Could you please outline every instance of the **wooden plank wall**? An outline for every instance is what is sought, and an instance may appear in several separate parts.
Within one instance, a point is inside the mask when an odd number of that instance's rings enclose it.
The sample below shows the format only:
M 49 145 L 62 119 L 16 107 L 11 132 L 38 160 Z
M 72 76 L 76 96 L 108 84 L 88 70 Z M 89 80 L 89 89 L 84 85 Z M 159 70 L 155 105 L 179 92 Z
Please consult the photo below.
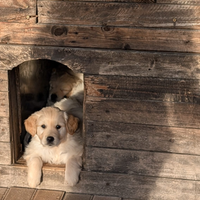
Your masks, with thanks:
M 11 69 L 26 60 L 43 58 L 55 60 L 69 66 L 73 69 L 84 73 L 86 93 L 85 106 L 85 137 L 86 143 L 84 163 L 84 170 L 81 175 L 81 181 L 77 186 L 70 188 L 63 185 L 63 169 L 58 172 L 46 170 L 40 188 L 63 189 L 69 191 L 103 195 L 111 195 L 125 198 L 140 199 L 194 200 L 200 198 L 199 194 L 200 174 L 199 166 L 200 144 L 200 92 L 199 88 L 200 82 L 200 1 L 196 0 L 183 1 L 179 0 L 128 0 L 122 1 L 102 0 L 97 2 L 91 1 L 32 1 L 19 0 L 0 3 L 0 9 L 4 10 L 7 5 L 10 11 L 0 19 L 0 53 L 1 73 L 5 73 L 7 69 Z M 9 158 L 0 158 L 1 162 L 0 169 L 0 186 L 13 185 L 26 186 L 26 169 L 17 166 L 14 173 L 12 166 L 7 167 Z M 0 156 L 6 145 L 9 150 L 9 132 L 1 125 L 0 141 L 4 146 L 0 145 Z M 3 75 L 0 83 L 5 85 L 2 89 L 2 96 L 7 96 L 6 84 L 8 80 Z M 7 121 L 9 117 L 3 115 L 5 107 L 1 111 L 2 120 Z

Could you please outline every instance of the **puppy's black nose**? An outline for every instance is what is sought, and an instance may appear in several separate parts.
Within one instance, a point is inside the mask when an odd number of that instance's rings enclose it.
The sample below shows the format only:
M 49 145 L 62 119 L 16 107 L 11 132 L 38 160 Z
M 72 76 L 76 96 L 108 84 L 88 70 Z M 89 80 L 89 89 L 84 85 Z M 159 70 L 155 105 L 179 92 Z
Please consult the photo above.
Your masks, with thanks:
M 54 141 L 54 137 L 50 136 L 48 138 L 47 136 L 47 141 L 49 144 L 53 142 Z
M 57 95 L 55 94 L 51 94 L 51 100 L 52 102 L 56 102 L 57 98 Z

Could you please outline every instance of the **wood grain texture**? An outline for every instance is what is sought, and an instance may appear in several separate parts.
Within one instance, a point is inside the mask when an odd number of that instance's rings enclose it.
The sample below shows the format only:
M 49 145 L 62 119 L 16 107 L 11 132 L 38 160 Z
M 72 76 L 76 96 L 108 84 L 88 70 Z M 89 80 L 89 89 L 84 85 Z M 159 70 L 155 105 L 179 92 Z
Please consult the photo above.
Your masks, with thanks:
M 161 3 L 166 4 L 164 3 L 177 4 L 187 4 L 191 5 L 200 4 L 199 0 L 157 0 L 157 3 Z
M 3 95 L 3 92 L 5 95 L 7 91 L 8 93 L 8 72 L 5 70 L 0 70 L 0 91 Z
M 7 77 L 7 69 L 11 69 L 28 60 L 47 59 L 56 61 L 64 64 L 76 71 L 86 74 L 116 75 L 128 76 L 145 77 L 173 78 L 188 79 L 200 79 L 200 73 L 199 69 L 200 63 L 200 55 L 196 54 L 178 53 L 143 52 L 116 50 L 105 50 L 73 48 L 53 47 L 46 46 L 40 47 L 41 46 L 4 45 L 0 45 L 0 59 L 2 72 L 0 74 L 2 81 Z M 8 87 L 4 84 L 1 89 L 5 90 Z
M 10 132 L 9 121 L 9 117 L 1 117 L 0 115 L 0 141 L 5 142 L 10 142 Z
M 0 70 L 0 81 L 8 81 L 8 72 L 5 70 Z M 1 67 L 1 69 L 2 69 L 2 68 Z
M 121 2 L 136 3 L 156 3 L 156 0 L 99 0 L 99 2 L 105 2 L 103 1 L 108 2 L 106 1 L 110 2 L 114 1 L 115 2 Z M 72 2 L 76 1 L 81 2 L 85 2 L 85 0 L 69 0 Z M 51 1 L 61 1 L 59 0 L 48 0 Z M 61 0 L 64 1 L 70 1 L 68 0 Z M 45 1 L 43 0 L 37 0 L 40 1 Z M 91 1 L 93 0 L 89 0 L 87 1 Z
M 12 158 L 12 163 L 14 163 L 20 158 L 21 154 L 21 144 L 20 140 L 21 128 L 21 123 L 20 125 L 21 120 L 20 115 L 22 113 L 19 113 L 21 104 L 19 102 L 19 82 L 17 74 L 18 74 L 18 68 L 14 68 L 14 70 L 10 71 L 8 71 L 9 79 L 9 117 L 10 135 L 12 143 L 12 150 L 10 154 L 11 154 Z
M 8 96 L 8 92 L 0 92 L 0 116 L 4 117 L 8 117 L 9 115 L 9 103 Z
M 9 22 L 26 23 L 35 23 L 36 21 L 36 0 L 28 0 L 30 1 L 24 0 L 2 0 L 0 3 L 0 14 L 1 12 L 0 21 L 3 22 Z
M 0 164 L 10 165 L 11 163 L 11 144 L 9 143 L 4 142 L 0 142 Z
M 136 199 L 174 200 L 174 199 L 181 200 L 195 200 L 199 198 L 199 189 L 200 185 L 199 181 L 180 180 L 176 179 L 164 178 L 141 176 L 110 173 L 84 172 L 82 172 L 80 177 L 81 179 L 77 185 L 72 187 L 68 187 L 63 184 L 64 176 L 64 171 L 45 170 L 43 175 L 43 183 L 37 188 L 44 189 L 50 189 L 63 190 L 68 192 L 93 194 L 97 195 L 112 196 L 128 198 L 134 197 Z M 17 185 L 21 187 L 27 187 L 26 177 L 27 175 L 27 169 L 25 168 L 9 166 L 4 166 L 0 165 L 0 186 L 5 185 L 9 186 L 13 185 Z
M 200 6 L 196 5 L 183 5 L 157 4 L 119 3 L 88 2 L 79 2 L 57 1 L 38 1 L 38 7 L 39 23 L 63 24 L 76 25 L 80 25 L 101 26 L 105 24 L 107 26 L 119 26 L 150 27 L 154 27 L 187 28 L 200 28 Z
M 158 125 L 174 127 L 195 128 L 200 128 L 200 116 L 199 112 L 200 106 L 197 104 L 188 104 L 165 102 L 159 102 L 137 101 L 131 101 L 123 99 L 124 100 L 108 100 L 100 98 L 89 98 L 89 96 L 86 100 L 86 120 L 91 120 L 112 122 L 135 123 L 150 125 Z
M 20 44 L 43 45 L 61 46 L 78 47 L 105 48 L 131 50 L 131 49 L 138 50 L 174 51 L 187 52 L 200 52 L 200 30 L 164 29 L 150 29 L 136 28 L 114 27 L 105 30 L 101 27 L 79 26 L 58 26 L 38 24 L 31 25 L 14 23 L 0 23 L 0 44 Z
M 139 100 L 163 101 L 176 102 L 196 103 L 200 102 L 199 80 L 181 79 L 166 79 L 146 77 L 138 77 L 116 76 L 93 76 L 85 75 L 85 87 L 87 91 L 87 95 L 94 97 L 101 97 L 110 99 L 115 98 L 121 98 Z
M 165 153 L 148 152 L 128 150 L 111 149 L 101 148 L 96 148 L 92 147 L 90 148 L 86 148 L 86 159 L 84 167 L 85 170 L 92 171 L 105 172 L 126 174 L 130 174 L 146 176 L 151 176 L 160 177 L 181 179 L 196 180 L 200 180 L 200 171 L 198 166 L 200 165 L 200 160 L 199 156 L 185 155 Z
M 4 93 L 8 92 L 8 81 L 2 80 L 0 78 L 0 92 L 6 92 Z
M 177 128 L 173 127 L 153 126 L 127 123 L 121 122 L 122 123 L 114 122 L 109 122 L 87 121 L 85 127 L 86 125 L 86 146 L 94 147 L 109 148 L 140 150 L 162 152 L 180 153 L 187 154 L 200 155 L 200 148 L 199 150 L 200 140 L 199 129 Z

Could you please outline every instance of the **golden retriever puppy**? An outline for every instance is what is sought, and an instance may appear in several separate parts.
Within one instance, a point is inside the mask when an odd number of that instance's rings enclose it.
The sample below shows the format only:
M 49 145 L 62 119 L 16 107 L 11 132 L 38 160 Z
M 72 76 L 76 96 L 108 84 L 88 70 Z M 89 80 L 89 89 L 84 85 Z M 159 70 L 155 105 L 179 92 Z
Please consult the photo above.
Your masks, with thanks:
M 73 186 L 78 182 L 82 164 L 83 143 L 82 141 L 81 132 L 78 126 L 79 124 L 79 119 L 55 107 L 45 107 L 39 111 L 32 114 L 29 118 L 25 120 L 25 127 L 28 132 L 32 135 L 32 140 L 25 149 L 24 158 L 26 160 L 28 168 L 28 183 L 30 187 L 35 187 L 39 185 L 41 181 L 42 169 L 43 163 L 61 164 L 65 164 L 65 181 L 68 185 Z
M 50 87 L 48 100 L 47 105 L 51 105 L 59 101 L 64 98 L 67 98 L 72 97 L 77 100 L 82 104 L 83 103 L 84 89 L 83 78 L 83 74 L 79 73 L 75 73 L 71 70 L 65 67 L 66 68 L 65 70 L 61 70 L 62 73 L 60 75 L 60 72 L 55 69 L 52 73 L 50 80 Z

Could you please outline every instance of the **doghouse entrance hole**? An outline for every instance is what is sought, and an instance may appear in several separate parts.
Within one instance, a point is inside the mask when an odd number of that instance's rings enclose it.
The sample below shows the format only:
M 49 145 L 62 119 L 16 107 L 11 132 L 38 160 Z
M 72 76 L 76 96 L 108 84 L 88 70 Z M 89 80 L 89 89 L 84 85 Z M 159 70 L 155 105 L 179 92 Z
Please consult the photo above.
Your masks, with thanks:
M 9 80 L 9 91 L 10 113 L 10 117 L 11 139 L 13 144 L 12 151 L 12 160 L 13 164 L 26 164 L 22 157 L 25 147 L 29 142 L 31 138 L 27 133 L 24 126 L 24 120 L 28 118 L 34 112 L 39 110 L 47 105 L 49 95 L 50 85 L 49 83 L 52 77 L 52 73 L 56 72 L 58 76 L 62 76 L 66 71 L 71 71 L 68 67 L 57 62 L 43 59 L 44 60 L 39 60 L 27 61 L 14 68 L 8 72 Z M 56 102 L 56 97 L 52 95 L 52 100 Z

